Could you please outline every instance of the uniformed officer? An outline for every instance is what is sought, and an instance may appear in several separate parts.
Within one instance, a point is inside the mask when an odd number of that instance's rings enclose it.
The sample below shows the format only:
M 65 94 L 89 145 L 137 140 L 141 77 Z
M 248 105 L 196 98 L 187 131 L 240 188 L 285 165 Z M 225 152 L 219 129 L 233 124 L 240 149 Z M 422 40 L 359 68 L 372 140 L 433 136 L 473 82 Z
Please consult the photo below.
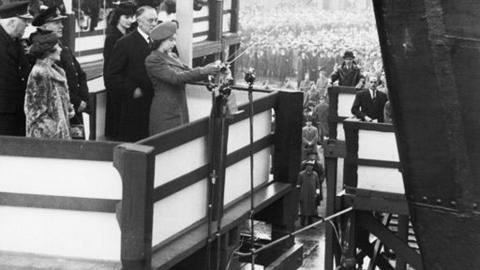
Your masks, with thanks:
M 0 135 L 25 136 L 25 126 L 24 103 L 26 84 L 31 67 L 25 54 L 24 49 L 19 40 L 24 34 L 26 26 L 30 23 L 33 17 L 28 12 L 28 7 L 29 1 L 22 1 L 0 5 Z
M 58 65 L 64 69 L 66 74 L 68 87 L 69 89 L 70 100 L 74 107 L 76 114 L 70 121 L 71 126 L 75 126 L 83 123 L 82 112 L 87 112 L 88 96 L 88 89 L 86 75 L 70 48 L 64 45 L 60 41 L 60 45 L 62 49 L 61 55 L 61 59 Z M 32 25 L 39 27 L 37 32 L 33 33 L 32 36 L 37 34 L 42 31 L 51 31 L 56 34 L 59 39 L 61 39 L 63 35 L 63 24 L 62 20 L 66 18 L 66 16 L 61 15 L 57 7 L 53 6 L 38 14 L 33 20 Z

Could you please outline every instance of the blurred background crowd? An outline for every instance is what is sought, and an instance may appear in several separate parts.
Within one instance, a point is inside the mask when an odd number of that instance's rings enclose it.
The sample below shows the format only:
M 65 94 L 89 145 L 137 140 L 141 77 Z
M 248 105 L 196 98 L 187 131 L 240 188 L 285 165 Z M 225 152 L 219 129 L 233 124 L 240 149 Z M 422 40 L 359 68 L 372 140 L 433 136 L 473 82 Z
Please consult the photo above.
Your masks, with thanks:
M 324 1 L 309 0 L 289 1 L 260 1 L 244 0 L 240 13 L 240 24 L 242 40 L 242 47 L 239 52 L 249 48 L 242 56 L 237 63 L 237 78 L 241 78 L 244 71 L 250 67 L 255 68 L 259 84 L 275 88 L 279 87 L 283 88 L 298 89 L 300 81 L 304 79 L 305 73 L 309 73 L 310 80 L 315 83 L 321 71 L 328 77 L 343 62 L 342 55 L 347 49 L 355 54 L 355 61 L 363 73 L 381 73 L 383 68 L 372 6 L 361 1 L 340 1 L 334 6 L 327 6 Z

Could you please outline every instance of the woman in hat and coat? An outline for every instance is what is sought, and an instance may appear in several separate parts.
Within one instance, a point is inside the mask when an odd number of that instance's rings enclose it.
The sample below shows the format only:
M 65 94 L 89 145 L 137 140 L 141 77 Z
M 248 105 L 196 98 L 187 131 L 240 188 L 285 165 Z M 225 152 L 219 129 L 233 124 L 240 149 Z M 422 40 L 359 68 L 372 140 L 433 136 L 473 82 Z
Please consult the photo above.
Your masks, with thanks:
M 71 139 L 69 119 L 76 115 L 70 100 L 66 76 L 64 70 L 54 63 L 60 60 L 60 55 L 62 50 L 58 43 L 58 37 L 52 33 L 37 34 L 33 39 L 33 43 L 30 49 L 30 53 L 37 59 L 28 79 L 25 98 L 24 110 L 26 117 L 26 137 Z
M 151 54 L 146 58 L 145 62 L 147 73 L 150 78 L 154 88 L 154 95 L 151 106 L 150 114 L 149 133 L 151 135 L 188 123 L 189 120 L 185 88 L 186 83 L 198 81 L 207 78 L 208 75 L 213 75 L 220 72 L 220 66 L 213 64 L 209 64 L 203 67 L 190 68 L 182 63 L 171 51 L 176 44 L 176 35 L 177 25 L 173 22 L 164 22 L 155 27 L 149 36 L 153 41 L 152 50 Z
M 121 100 L 117 92 L 111 87 L 109 78 L 107 77 L 109 65 L 108 66 L 112 51 L 116 41 L 127 34 L 135 20 L 136 5 L 131 2 L 121 2 L 115 8 L 109 16 L 108 26 L 107 27 L 103 53 L 104 57 L 104 81 L 106 88 L 107 95 L 105 133 L 106 137 L 111 140 L 118 140 L 121 110 Z

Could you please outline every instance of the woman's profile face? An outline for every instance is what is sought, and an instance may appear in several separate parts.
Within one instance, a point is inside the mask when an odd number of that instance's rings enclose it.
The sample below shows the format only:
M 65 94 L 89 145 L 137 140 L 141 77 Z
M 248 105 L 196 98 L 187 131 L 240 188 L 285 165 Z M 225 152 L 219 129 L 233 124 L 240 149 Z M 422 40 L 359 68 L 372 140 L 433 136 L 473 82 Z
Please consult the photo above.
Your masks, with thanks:
M 176 44 L 176 34 L 173 34 L 172 36 L 164 40 L 161 44 L 159 48 L 159 50 L 163 52 L 167 52 L 171 51 Z
M 118 23 L 122 28 L 126 29 L 130 28 L 133 22 L 135 22 L 135 17 L 133 16 L 121 15 Z
M 49 53 L 51 54 L 47 57 L 55 61 L 60 61 L 60 57 L 62 49 L 61 48 L 57 43 L 54 47 L 55 50 L 51 53 Z

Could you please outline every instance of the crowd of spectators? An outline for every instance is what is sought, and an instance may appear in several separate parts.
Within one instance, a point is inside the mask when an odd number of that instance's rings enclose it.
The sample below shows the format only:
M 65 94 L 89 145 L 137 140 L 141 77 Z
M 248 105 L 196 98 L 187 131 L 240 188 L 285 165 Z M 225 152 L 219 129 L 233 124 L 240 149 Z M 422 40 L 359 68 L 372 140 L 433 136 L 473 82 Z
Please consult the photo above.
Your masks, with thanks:
M 272 9 L 267 10 L 259 4 L 253 4 L 246 6 L 240 10 L 240 28 L 242 40 L 242 49 L 250 48 L 243 55 L 238 62 L 238 77 L 242 74 L 244 70 L 250 67 L 255 68 L 258 77 L 277 87 L 298 89 L 300 81 L 304 79 L 305 73 L 309 73 L 310 80 L 316 82 L 319 72 L 323 70 L 328 78 L 336 67 L 342 63 L 342 55 L 347 50 L 352 50 L 356 58 L 356 63 L 364 73 L 374 73 L 381 72 L 382 68 L 381 57 L 374 17 L 372 9 L 324 10 L 311 1 L 296 1 L 291 3 L 283 2 Z

